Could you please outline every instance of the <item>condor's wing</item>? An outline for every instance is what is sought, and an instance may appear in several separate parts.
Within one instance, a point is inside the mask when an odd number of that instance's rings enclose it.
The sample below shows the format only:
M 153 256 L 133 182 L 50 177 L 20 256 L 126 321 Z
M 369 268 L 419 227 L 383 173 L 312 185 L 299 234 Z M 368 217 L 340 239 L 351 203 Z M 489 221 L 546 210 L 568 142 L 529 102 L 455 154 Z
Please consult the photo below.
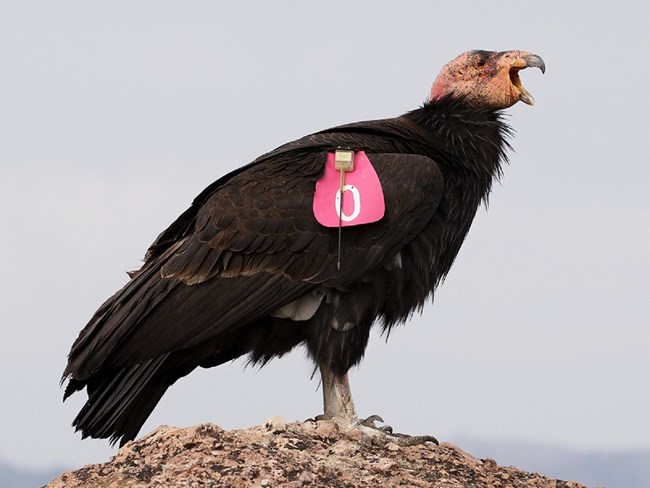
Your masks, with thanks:
M 378 222 L 344 229 L 343 268 L 337 269 L 337 229 L 323 227 L 313 218 L 312 207 L 315 183 L 322 173 L 327 151 L 309 152 L 298 150 L 253 166 L 222 183 L 199 209 L 193 230 L 154 259 L 148 261 L 133 279 L 101 307 L 74 344 L 65 374 L 78 378 L 87 377 L 102 368 L 138 363 L 172 351 L 192 347 L 266 315 L 307 293 L 318 285 L 341 286 L 355 281 L 387 262 L 423 228 L 435 211 L 442 192 L 442 178 L 436 164 L 427 157 L 404 154 L 371 154 L 370 158 L 382 184 L 386 206 L 385 217 Z

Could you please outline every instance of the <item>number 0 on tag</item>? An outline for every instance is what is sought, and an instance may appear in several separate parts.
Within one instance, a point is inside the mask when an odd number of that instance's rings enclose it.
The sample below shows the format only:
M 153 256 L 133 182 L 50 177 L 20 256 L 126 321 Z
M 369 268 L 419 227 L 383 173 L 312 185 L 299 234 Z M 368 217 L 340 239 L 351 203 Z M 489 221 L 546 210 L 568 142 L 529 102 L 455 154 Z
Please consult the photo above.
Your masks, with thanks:
M 346 171 L 344 176 L 345 182 L 341 189 L 341 172 L 335 168 L 335 152 L 329 152 L 323 177 L 317 181 L 313 203 L 313 213 L 319 223 L 327 227 L 350 226 L 376 222 L 384 216 L 385 208 L 383 191 L 378 176 L 366 154 L 362 151 L 354 152 L 354 170 Z

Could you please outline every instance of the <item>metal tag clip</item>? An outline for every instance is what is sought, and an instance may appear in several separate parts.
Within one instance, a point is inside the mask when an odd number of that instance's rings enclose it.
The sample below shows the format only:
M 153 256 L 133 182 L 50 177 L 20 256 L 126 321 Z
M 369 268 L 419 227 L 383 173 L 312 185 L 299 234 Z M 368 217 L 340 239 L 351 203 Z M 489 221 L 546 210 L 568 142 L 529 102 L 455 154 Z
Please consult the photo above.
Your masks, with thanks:
M 341 265 L 341 244 L 342 226 L 343 198 L 345 186 L 345 173 L 348 172 L 354 171 L 354 151 L 347 149 L 335 149 L 335 169 L 340 172 L 339 202 L 338 215 L 339 219 L 338 234 L 338 246 L 337 267 L 340 271 Z

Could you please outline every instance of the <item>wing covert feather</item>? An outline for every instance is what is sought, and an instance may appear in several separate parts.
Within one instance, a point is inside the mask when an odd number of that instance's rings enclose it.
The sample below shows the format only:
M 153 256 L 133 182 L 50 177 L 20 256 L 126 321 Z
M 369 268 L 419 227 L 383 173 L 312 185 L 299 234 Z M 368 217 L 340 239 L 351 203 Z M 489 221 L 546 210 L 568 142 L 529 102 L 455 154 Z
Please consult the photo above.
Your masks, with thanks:
M 369 154 L 382 185 L 386 203 L 386 215 L 377 223 L 343 228 L 342 258 L 350 264 L 341 270 L 336 269 L 337 253 L 337 229 L 325 228 L 318 223 L 312 213 L 312 202 L 316 180 L 321 175 L 312 166 L 324 166 L 326 152 L 322 152 L 304 165 L 311 170 L 302 174 L 300 164 L 287 165 L 290 171 L 256 174 L 242 173 L 213 195 L 199 211 L 196 232 L 188 237 L 162 268 L 162 276 L 181 280 L 188 284 L 199 283 L 219 276 L 230 277 L 260 273 L 283 274 L 292 281 L 306 280 L 311 282 L 333 285 L 352 281 L 388 261 L 422 229 L 434 214 L 442 194 L 442 176 L 436 164 L 429 158 L 417 155 L 393 154 Z

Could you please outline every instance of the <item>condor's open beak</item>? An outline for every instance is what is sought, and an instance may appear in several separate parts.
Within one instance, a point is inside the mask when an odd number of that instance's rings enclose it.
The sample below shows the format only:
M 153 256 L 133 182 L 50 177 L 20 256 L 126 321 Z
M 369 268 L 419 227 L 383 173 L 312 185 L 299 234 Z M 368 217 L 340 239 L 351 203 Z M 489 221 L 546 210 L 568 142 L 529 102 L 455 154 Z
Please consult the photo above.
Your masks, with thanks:
M 527 54 L 522 57 L 523 63 L 510 67 L 510 78 L 513 85 L 515 86 L 519 93 L 519 100 L 529 105 L 534 105 L 535 101 L 533 97 L 523 86 L 519 77 L 519 71 L 526 68 L 532 67 L 539 68 L 544 74 L 546 69 L 544 60 L 540 56 L 533 54 Z

